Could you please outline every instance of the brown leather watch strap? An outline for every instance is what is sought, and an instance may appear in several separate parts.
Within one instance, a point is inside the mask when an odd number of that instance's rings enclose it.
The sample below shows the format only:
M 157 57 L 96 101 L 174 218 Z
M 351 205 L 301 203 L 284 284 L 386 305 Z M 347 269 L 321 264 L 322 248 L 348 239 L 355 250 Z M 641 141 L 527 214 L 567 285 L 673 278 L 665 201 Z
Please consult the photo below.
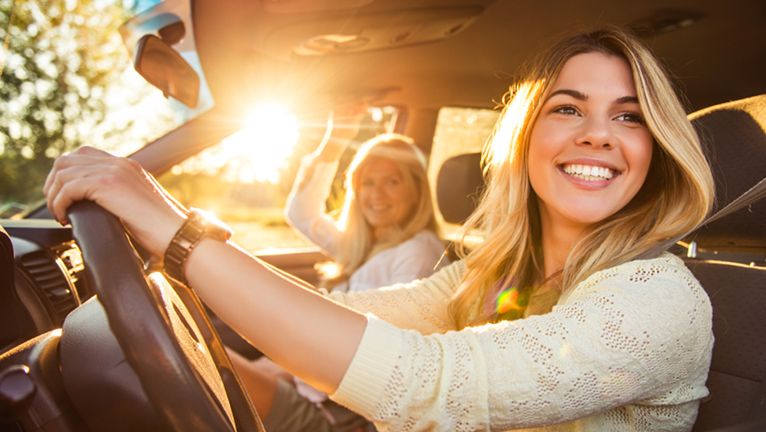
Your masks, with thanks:
M 205 236 L 216 240 L 225 241 L 231 237 L 231 230 L 219 220 L 213 216 L 199 209 L 191 208 L 188 214 L 187 218 L 171 240 L 164 256 L 164 271 L 167 276 L 183 284 L 188 286 L 185 274 L 185 264 L 192 251 Z

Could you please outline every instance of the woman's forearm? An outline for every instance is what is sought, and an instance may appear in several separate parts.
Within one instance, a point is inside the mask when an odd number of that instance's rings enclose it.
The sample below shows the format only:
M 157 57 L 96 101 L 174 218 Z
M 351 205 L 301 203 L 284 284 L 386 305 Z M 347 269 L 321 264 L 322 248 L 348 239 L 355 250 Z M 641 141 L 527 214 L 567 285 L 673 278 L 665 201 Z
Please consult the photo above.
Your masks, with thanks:
M 212 240 L 203 240 L 191 253 L 186 266 L 186 277 L 190 284 L 205 302 L 226 322 L 277 363 L 317 388 L 328 393 L 334 392 L 342 379 L 358 347 L 366 326 L 366 317 L 331 301 L 312 291 L 301 287 L 283 276 L 274 272 L 258 260 L 232 245 Z

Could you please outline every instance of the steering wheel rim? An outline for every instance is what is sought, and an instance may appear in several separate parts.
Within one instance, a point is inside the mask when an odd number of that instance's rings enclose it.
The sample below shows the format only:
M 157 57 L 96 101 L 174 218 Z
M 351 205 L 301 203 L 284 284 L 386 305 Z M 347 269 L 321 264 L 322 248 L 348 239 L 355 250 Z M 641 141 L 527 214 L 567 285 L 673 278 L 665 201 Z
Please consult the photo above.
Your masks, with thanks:
M 160 416 L 175 430 L 251 431 L 262 432 L 263 427 L 258 416 L 235 373 L 221 342 L 195 293 L 184 287 L 174 288 L 161 274 L 146 275 L 141 261 L 131 243 L 123 226 L 117 218 L 93 202 L 84 201 L 73 204 L 68 211 L 74 236 L 82 252 L 86 267 L 85 275 L 107 314 L 110 327 L 131 366 Z

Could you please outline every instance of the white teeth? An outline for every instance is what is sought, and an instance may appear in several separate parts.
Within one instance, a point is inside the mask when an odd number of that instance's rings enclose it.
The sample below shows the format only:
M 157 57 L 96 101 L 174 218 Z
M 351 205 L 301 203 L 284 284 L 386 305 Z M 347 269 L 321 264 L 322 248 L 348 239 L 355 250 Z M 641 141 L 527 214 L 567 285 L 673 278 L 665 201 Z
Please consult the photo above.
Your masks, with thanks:
M 611 180 L 617 173 L 611 169 L 606 167 L 586 165 L 576 164 L 567 164 L 562 167 L 562 170 L 566 173 L 572 176 L 587 180 L 595 181 L 600 180 Z

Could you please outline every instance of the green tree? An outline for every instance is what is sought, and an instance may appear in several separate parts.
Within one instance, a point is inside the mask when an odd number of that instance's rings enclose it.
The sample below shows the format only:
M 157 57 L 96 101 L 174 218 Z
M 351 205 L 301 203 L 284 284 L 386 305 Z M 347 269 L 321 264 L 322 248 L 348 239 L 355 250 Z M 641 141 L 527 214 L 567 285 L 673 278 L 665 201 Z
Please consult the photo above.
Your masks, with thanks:
M 54 158 L 63 153 L 94 140 L 93 131 L 105 116 L 105 95 L 107 87 L 125 67 L 128 60 L 117 30 L 126 17 L 123 6 L 118 0 L 0 0 L 0 39 L 3 43 L 0 53 L 0 69 L 2 76 L 0 91 L 0 203 L 11 201 L 30 202 L 43 197 L 40 188 Z

